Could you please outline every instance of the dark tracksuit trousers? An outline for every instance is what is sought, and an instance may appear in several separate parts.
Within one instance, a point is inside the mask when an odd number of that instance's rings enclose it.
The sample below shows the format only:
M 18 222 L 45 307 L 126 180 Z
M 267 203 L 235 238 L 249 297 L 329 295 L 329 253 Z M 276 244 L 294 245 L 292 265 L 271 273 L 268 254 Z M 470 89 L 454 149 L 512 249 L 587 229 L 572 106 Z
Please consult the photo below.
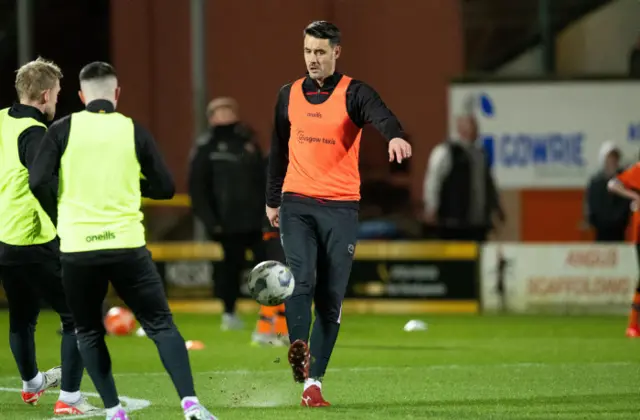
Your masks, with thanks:
M 62 267 L 63 283 L 77 328 L 78 346 L 87 370 L 107 409 L 114 407 L 119 403 L 118 395 L 112 373 L 110 356 L 104 340 L 105 332 L 102 315 L 102 306 L 110 281 L 119 296 L 132 311 L 150 339 L 156 344 L 162 362 L 181 398 L 195 395 L 193 380 L 185 342 L 174 323 L 164 291 L 163 284 L 148 250 L 144 247 L 130 250 L 95 251 L 84 253 L 62 254 Z M 78 257 L 79 254 L 92 255 L 86 258 Z
M 626 233 L 627 227 L 626 223 L 620 226 L 595 226 L 595 242 L 624 242 L 626 238 Z
M 71 311 L 66 301 L 61 279 L 60 264 L 57 258 L 49 261 L 31 264 L 13 265 L 0 265 L 0 278 L 5 291 L 9 307 L 10 332 L 9 343 L 23 381 L 28 381 L 34 378 L 38 372 L 34 334 L 40 310 L 40 300 L 44 301 L 55 311 L 59 314 L 62 324 L 61 356 L 62 372 L 61 390 L 68 392 L 74 392 L 79 391 L 84 368 L 77 344 L 75 328 Z
M 230 314 L 235 313 L 236 303 L 240 293 L 240 285 L 242 273 L 246 264 L 246 250 L 251 249 L 254 255 L 255 264 L 264 261 L 266 257 L 265 245 L 262 239 L 262 231 L 224 235 L 218 238 L 223 249 L 224 257 L 223 261 L 214 264 L 213 285 L 214 283 L 214 295 L 222 300 L 224 307 L 224 312 Z
M 287 262 L 291 269 L 295 279 L 295 290 L 285 304 L 286 317 L 291 342 L 300 339 L 309 342 L 309 332 L 311 325 L 311 305 L 315 303 L 315 321 L 312 328 L 310 344 L 311 358 L 310 377 L 321 381 L 327 368 L 338 334 L 341 319 L 342 303 L 346 293 L 354 255 L 358 225 L 358 209 L 331 204 L 320 204 L 312 199 L 299 199 L 285 196 L 280 209 L 280 231 Z

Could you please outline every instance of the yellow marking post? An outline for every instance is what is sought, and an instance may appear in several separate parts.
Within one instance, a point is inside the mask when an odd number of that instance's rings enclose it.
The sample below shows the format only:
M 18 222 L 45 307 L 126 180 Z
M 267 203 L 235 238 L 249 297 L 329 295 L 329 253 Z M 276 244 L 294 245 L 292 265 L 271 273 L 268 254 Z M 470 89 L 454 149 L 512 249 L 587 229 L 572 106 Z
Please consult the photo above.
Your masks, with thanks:
M 355 314 L 382 314 L 386 315 L 397 314 L 455 313 L 478 314 L 479 306 L 477 301 L 470 300 L 458 301 L 437 301 L 425 299 L 345 299 L 342 309 L 344 313 Z M 170 300 L 169 304 L 172 311 L 182 313 L 202 313 L 221 314 L 223 309 L 222 304 L 217 300 Z M 238 312 L 248 314 L 254 314 L 258 312 L 259 306 L 255 301 L 247 299 L 240 299 L 237 304 Z
M 477 258 L 478 252 L 478 246 L 474 243 L 463 243 L 424 241 L 384 241 L 364 240 L 357 243 L 355 254 L 355 260 L 473 260 Z M 220 243 L 212 242 L 160 242 L 156 243 L 149 243 L 148 247 L 152 254 L 155 261 L 218 261 L 222 259 L 223 253 Z M 253 256 L 248 251 L 247 259 L 252 260 Z

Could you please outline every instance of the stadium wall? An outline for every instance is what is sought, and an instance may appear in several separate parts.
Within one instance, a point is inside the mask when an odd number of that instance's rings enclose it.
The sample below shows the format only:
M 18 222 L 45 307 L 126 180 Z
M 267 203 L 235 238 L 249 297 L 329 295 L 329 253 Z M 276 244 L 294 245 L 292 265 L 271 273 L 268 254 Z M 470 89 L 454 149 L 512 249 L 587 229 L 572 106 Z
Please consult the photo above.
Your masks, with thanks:
M 583 74 L 628 74 L 629 64 L 629 55 L 632 47 L 640 34 L 637 17 L 640 16 L 640 1 L 616 0 L 579 20 L 567 28 L 557 36 L 557 66 L 558 74 L 564 75 Z
M 599 8 L 576 21 L 556 36 L 556 70 L 559 75 L 594 74 L 627 74 L 629 65 L 628 60 L 631 47 L 639 35 L 637 18 L 640 14 L 640 1 L 616 0 Z M 533 76 L 543 74 L 542 46 L 537 45 L 504 65 L 496 71 L 496 75 L 503 76 Z
M 269 143 L 273 109 L 278 90 L 284 84 L 304 74 L 301 46 L 302 30 L 309 22 L 319 19 L 332 19 L 344 33 L 344 53 L 339 62 L 339 69 L 374 86 L 393 110 L 399 115 L 406 129 L 416 141 L 408 185 L 416 202 L 421 201 L 423 174 L 430 148 L 446 136 L 446 92 L 448 79 L 463 72 L 463 58 L 461 20 L 459 2 L 446 0 L 406 0 L 398 4 L 384 0 L 368 0 L 364 9 L 363 3 L 332 0 L 301 1 L 297 0 L 229 0 L 209 2 L 206 16 L 207 32 L 207 69 L 209 96 L 230 95 L 239 99 L 244 119 L 256 128 L 265 149 Z M 180 192 L 185 192 L 188 154 L 194 137 L 190 79 L 189 2 L 169 0 L 111 0 L 111 30 L 112 54 L 123 88 L 121 109 L 150 127 L 157 138 L 177 181 Z M 367 153 L 380 153 L 378 148 L 362 147 L 363 160 L 367 160 Z

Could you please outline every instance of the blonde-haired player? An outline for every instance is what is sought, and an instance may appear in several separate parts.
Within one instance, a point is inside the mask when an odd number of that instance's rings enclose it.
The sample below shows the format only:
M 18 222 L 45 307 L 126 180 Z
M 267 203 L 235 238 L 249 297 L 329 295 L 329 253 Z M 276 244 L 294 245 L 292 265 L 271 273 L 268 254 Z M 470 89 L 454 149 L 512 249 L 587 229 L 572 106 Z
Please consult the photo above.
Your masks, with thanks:
M 29 189 L 29 173 L 46 131 L 46 123 L 54 119 L 62 72 L 54 62 L 39 58 L 23 65 L 16 73 L 15 85 L 18 101 L 13 106 L 0 110 L 0 212 L 2 216 L 0 227 L 0 275 L 9 305 L 10 346 L 23 382 L 22 398 L 25 403 L 35 405 L 47 390 L 61 386 L 60 396 L 54 408 L 54 415 L 88 414 L 98 409 L 88 404 L 79 391 L 84 367 L 77 346 L 75 327 L 62 285 L 58 242 L 56 238 L 56 207 L 57 181 L 43 186 L 47 199 L 40 204 Z M 63 366 L 42 372 L 37 367 L 34 333 L 40 309 L 39 298 L 43 299 L 59 314 L 62 324 L 61 357 Z

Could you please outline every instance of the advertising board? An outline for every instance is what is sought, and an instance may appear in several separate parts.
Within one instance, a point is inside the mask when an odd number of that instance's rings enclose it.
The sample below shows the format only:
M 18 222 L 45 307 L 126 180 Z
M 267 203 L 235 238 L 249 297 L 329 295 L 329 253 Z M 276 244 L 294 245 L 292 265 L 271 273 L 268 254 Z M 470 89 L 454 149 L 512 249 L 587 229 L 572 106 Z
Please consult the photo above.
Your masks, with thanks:
M 539 188 L 583 188 L 590 175 L 600 169 L 599 149 L 605 141 L 613 141 L 619 146 L 628 164 L 636 160 L 640 143 L 640 81 L 619 80 L 615 81 L 552 81 L 452 84 L 449 88 L 449 98 L 450 136 L 454 136 L 454 117 L 465 111 L 472 111 L 478 119 L 481 143 L 488 155 L 498 186 L 503 189 Z
M 548 313 L 624 314 L 628 312 L 638 278 L 638 265 L 633 245 L 555 244 L 486 244 L 481 250 L 481 277 L 480 295 L 483 312 Z

